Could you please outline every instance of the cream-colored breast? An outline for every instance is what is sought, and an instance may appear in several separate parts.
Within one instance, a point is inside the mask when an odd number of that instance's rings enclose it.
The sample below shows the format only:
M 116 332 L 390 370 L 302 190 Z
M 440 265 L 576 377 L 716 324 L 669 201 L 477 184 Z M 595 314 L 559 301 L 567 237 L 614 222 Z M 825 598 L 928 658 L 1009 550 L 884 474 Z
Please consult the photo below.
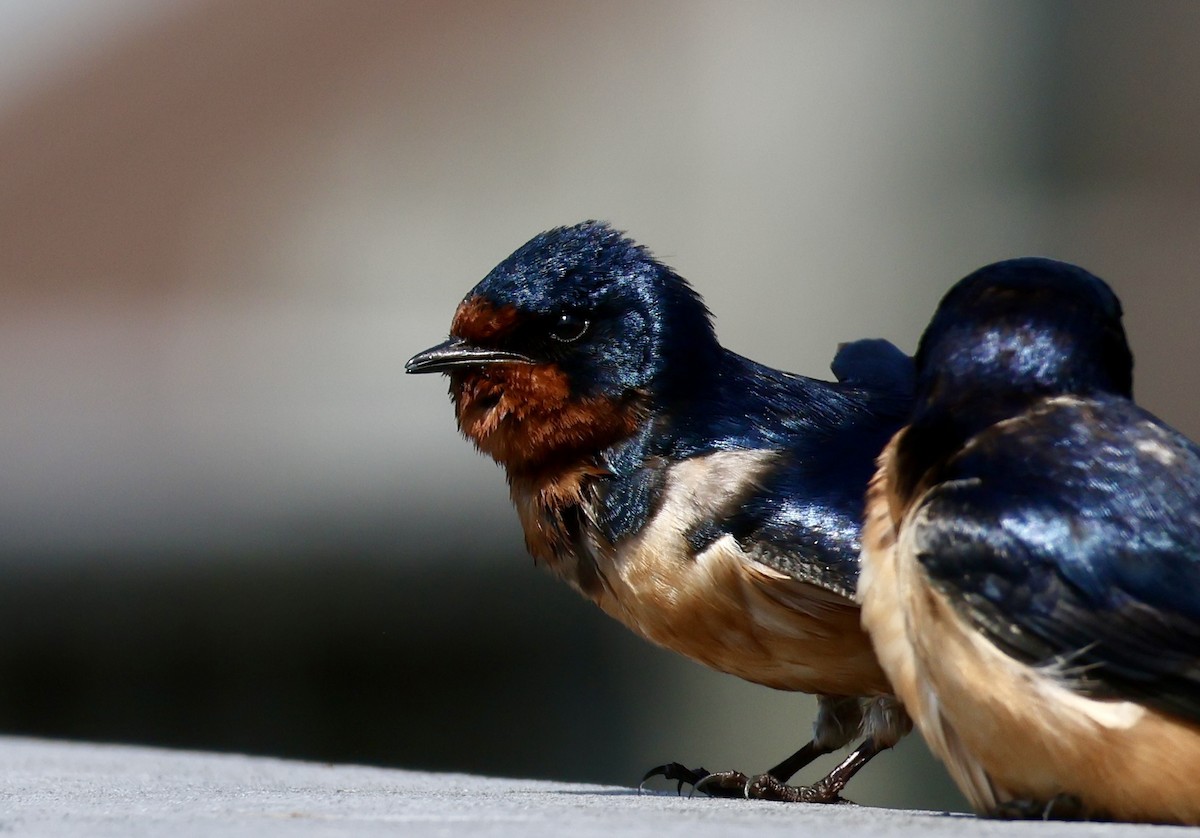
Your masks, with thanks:
M 599 560 L 606 585 L 597 601 L 607 612 L 647 639 L 722 671 L 779 689 L 845 695 L 889 692 L 859 621 L 856 605 L 834 593 L 796 579 L 751 559 L 731 536 L 725 535 L 694 556 L 685 537 L 691 528 L 710 517 L 724 518 L 770 465 L 771 451 L 718 452 L 682 462 L 670 468 L 659 510 L 638 535 Z

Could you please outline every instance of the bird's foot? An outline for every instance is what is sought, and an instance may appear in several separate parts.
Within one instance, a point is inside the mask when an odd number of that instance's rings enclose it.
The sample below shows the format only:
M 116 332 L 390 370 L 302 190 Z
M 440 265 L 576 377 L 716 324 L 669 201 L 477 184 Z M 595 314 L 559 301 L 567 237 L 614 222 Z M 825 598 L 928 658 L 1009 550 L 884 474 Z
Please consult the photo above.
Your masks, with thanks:
M 824 803 L 838 804 L 851 802 L 839 795 L 843 784 L 828 782 L 829 777 L 808 786 L 789 786 L 768 773 L 750 777 L 739 771 L 708 772 L 705 768 L 690 769 L 678 762 L 674 762 L 655 767 L 646 773 L 638 787 L 639 794 L 648 780 L 660 776 L 667 780 L 677 782 L 677 793 L 681 794 L 684 784 L 692 786 L 693 792 L 700 792 L 710 797 L 753 799 L 786 802 Z
M 1010 800 L 999 804 L 987 813 L 987 817 L 1009 820 L 1065 820 L 1070 821 L 1087 819 L 1087 813 L 1079 797 L 1064 793 L 1055 796 L 1048 801 L 1023 799 Z
M 683 785 L 690 785 L 693 793 L 699 791 L 711 797 L 726 798 L 745 798 L 751 781 L 746 775 L 738 771 L 710 772 L 703 768 L 691 769 L 677 762 L 656 766 L 646 773 L 638 787 L 639 794 L 648 780 L 660 776 L 667 780 L 677 782 L 677 793 L 682 794 Z
M 728 798 L 745 798 L 750 781 L 746 775 L 738 771 L 723 771 L 708 774 L 692 784 L 695 791 L 701 792 L 711 797 Z
M 749 799 L 754 799 L 787 802 L 834 804 L 850 803 L 839 794 L 843 784 L 827 782 L 827 778 L 806 786 L 795 786 L 787 785 L 768 773 L 759 775 L 747 781 L 744 790 L 744 796 Z

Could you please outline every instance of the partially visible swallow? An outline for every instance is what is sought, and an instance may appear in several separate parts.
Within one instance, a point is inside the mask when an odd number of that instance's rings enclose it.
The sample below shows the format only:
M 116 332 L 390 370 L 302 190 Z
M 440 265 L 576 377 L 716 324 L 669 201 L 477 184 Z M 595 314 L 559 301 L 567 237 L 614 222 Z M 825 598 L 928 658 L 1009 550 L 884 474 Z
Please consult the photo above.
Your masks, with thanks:
M 529 551 L 535 559 L 640 636 L 716 669 L 769 687 L 817 694 L 820 708 L 812 741 L 765 774 L 751 779 L 738 772 L 710 773 L 674 763 L 649 771 L 717 795 L 836 801 L 847 780 L 878 751 L 892 746 L 910 727 L 872 653 L 852 597 L 857 577 L 863 497 L 875 457 L 908 412 L 913 374 L 911 359 L 884 340 L 846 345 L 834 363 L 843 382 L 828 383 L 767 368 L 721 347 L 708 311 L 693 287 L 640 246 L 603 223 L 588 222 L 539 234 L 496 267 L 466 295 L 454 315 L 449 340 L 408 360 L 408 373 L 447 372 L 459 429 L 504 468 Z M 815 786 L 796 788 L 783 785 L 801 766 L 860 737 L 865 739 L 841 765 Z
M 918 347 L 916 400 L 910 423 L 888 444 L 869 490 L 860 593 L 863 620 L 887 675 L 927 741 L 978 812 L 1003 817 L 1086 818 L 1200 824 L 1200 447 L 1132 402 L 1132 358 L 1122 325 L 1120 302 L 1104 282 L 1079 267 L 1043 259 L 1018 259 L 988 266 L 959 281 L 943 298 Z

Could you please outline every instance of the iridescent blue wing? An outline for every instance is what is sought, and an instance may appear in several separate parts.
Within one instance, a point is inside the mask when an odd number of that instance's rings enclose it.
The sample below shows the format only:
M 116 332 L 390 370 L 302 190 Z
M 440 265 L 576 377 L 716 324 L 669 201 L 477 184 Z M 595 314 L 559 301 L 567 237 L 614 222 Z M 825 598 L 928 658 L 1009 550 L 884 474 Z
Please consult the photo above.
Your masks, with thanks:
M 1126 399 L 1112 397 L 1092 400 L 1060 398 L 979 434 L 951 459 L 913 521 L 916 556 L 932 581 L 976 627 L 1007 653 L 1033 666 L 1054 666 L 1065 683 L 1086 694 L 1129 698 L 1200 721 L 1200 450 L 1190 441 Z

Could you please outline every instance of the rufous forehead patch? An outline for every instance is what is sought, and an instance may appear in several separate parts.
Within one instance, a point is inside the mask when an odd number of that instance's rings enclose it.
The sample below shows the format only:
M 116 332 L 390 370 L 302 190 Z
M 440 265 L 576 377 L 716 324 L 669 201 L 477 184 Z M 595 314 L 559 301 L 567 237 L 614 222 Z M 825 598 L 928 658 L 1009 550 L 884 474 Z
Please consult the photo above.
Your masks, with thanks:
M 515 329 L 519 316 L 515 307 L 511 305 L 498 307 L 481 296 L 476 295 L 464 300 L 458 308 L 452 321 L 450 335 L 475 344 L 486 344 L 504 337 Z

